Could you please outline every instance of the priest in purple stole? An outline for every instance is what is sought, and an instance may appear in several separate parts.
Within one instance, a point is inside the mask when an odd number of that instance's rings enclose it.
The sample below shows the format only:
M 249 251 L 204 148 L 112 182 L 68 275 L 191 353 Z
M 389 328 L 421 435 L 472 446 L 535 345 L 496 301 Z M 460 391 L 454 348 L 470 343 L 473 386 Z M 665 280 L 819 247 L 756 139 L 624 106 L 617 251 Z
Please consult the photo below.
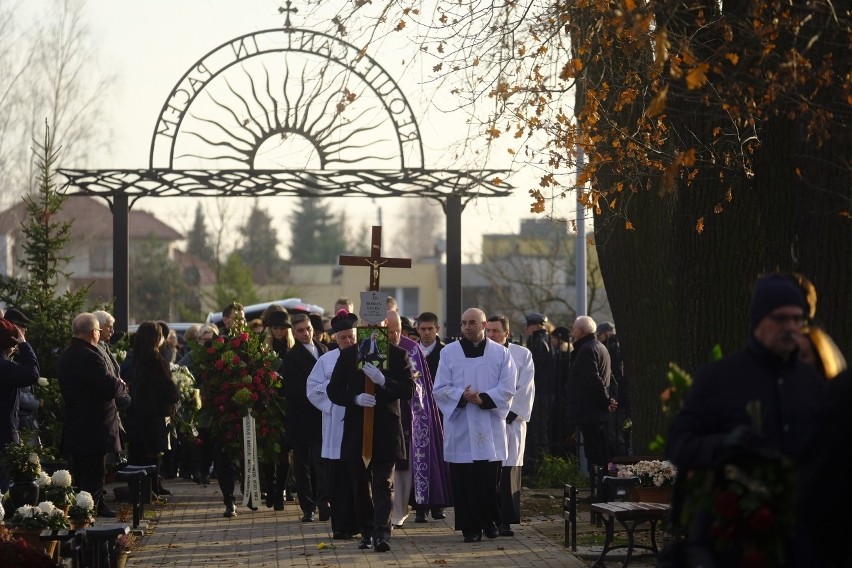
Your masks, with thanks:
M 389 311 L 387 317 L 388 340 L 407 351 L 411 361 L 416 391 L 409 404 L 401 404 L 401 415 L 408 458 L 407 462 L 398 462 L 394 480 L 395 491 L 392 523 L 399 528 L 409 515 L 409 500 L 415 507 L 435 510 L 452 504 L 452 492 L 449 477 L 449 467 L 443 456 L 443 424 L 432 394 L 433 380 L 423 352 L 418 343 L 402 335 L 401 319 L 397 312 Z

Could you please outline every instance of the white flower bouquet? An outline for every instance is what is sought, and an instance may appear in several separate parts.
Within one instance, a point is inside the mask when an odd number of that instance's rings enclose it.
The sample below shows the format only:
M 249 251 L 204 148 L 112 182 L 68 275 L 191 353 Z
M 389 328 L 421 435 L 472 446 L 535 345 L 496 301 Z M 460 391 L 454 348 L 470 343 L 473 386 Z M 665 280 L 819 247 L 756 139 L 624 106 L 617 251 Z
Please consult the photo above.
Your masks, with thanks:
M 74 491 L 72 485 L 72 477 L 68 470 L 61 469 L 53 473 L 53 475 L 47 478 L 48 482 L 42 486 L 42 495 L 44 499 L 51 502 L 58 507 L 63 507 L 73 505 L 74 501 Z M 36 481 L 38 484 L 44 482 L 41 476 Z
M 55 507 L 53 503 L 49 501 L 43 501 L 37 506 L 23 506 L 18 508 L 6 525 L 13 529 L 37 530 L 49 529 L 56 530 L 69 528 L 68 518 L 62 509 Z
M 69 517 L 76 520 L 92 522 L 94 520 L 95 512 L 95 502 L 93 497 L 89 492 L 81 491 L 75 497 L 75 501 L 72 505 L 69 511 Z
M 610 472 L 614 469 L 617 477 L 627 478 L 630 477 L 638 477 L 642 486 L 649 487 L 660 487 L 673 485 L 677 475 L 677 471 L 674 465 L 670 461 L 650 460 L 645 460 L 632 464 L 618 465 L 610 464 Z

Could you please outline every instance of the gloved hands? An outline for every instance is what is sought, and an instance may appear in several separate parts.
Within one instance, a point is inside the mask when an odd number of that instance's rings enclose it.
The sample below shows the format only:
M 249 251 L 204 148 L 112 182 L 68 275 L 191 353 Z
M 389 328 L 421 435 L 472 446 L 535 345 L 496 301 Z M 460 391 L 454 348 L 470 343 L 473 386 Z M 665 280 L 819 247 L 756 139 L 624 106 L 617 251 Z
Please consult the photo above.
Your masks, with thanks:
M 376 398 L 374 395 L 366 393 L 362 393 L 355 396 L 355 401 L 356 405 L 367 408 L 374 407 L 376 404 Z
M 386 379 L 382 372 L 372 363 L 365 363 L 363 366 L 363 370 L 365 374 L 375 384 L 381 386 L 385 385 Z
M 518 415 L 510 410 L 506 418 L 506 422 L 507 424 L 511 424 L 516 419 Z
M 747 450 L 754 449 L 762 445 L 764 437 L 750 426 L 741 424 L 737 426 L 725 436 L 722 443 L 724 448 L 733 449 L 742 449 Z

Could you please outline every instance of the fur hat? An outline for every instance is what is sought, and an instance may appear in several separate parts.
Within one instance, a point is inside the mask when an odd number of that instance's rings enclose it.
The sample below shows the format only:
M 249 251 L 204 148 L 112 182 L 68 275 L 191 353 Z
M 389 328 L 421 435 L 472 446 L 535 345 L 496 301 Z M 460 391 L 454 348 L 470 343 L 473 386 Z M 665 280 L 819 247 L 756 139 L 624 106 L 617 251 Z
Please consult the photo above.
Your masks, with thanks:
M 21 338 L 21 333 L 17 326 L 4 318 L 0 318 L 0 351 L 4 351 L 18 344 Z
M 800 288 L 788 276 L 777 273 L 769 273 L 760 277 L 755 284 L 748 312 L 749 322 L 752 329 L 756 328 L 765 317 L 778 308 L 785 306 L 793 306 L 800 307 L 807 315 L 808 307 Z
M 335 333 L 356 327 L 358 319 L 357 315 L 350 313 L 344 309 L 340 309 L 337 313 L 331 320 L 331 325 L 334 333 Z

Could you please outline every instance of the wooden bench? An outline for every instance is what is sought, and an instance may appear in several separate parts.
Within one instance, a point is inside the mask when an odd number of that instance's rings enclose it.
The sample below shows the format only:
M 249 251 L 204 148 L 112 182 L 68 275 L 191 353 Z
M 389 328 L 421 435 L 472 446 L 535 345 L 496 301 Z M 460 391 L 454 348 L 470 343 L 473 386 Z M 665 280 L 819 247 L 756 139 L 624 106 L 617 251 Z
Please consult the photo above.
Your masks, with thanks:
M 656 557 L 659 552 L 656 541 L 656 527 L 659 522 L 665 519 L 671 509 L 669 504 L 638 502 L 603 502 L 591 504 L 591 512 L 600 514 L 603 519 L 605 530 L 605 542 L 599 557 L 593 567 L 603 566 L 606 555 L 612 550 L 626 548 L 626 556 L 622 568 L 627 567 L 633 556 L 634 550 L 638 548 L 649 551 L 641 556 L 651 555 Z M 645 522 L 650 523 L 650 546 L 636 545 L 634 541 L 634 533 L 637 527 Z M 628 541 L 627 545 L 612 546 L 612 542 L 614 538 L 614 524 L 617 520 L 625 529 Z

